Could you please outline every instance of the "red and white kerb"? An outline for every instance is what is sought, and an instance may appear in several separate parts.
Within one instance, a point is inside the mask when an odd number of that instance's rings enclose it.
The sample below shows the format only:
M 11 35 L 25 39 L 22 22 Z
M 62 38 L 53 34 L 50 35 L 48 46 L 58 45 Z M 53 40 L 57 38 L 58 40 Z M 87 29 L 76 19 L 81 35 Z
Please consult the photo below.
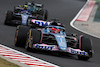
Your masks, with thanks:
M 0 55 L 7 57 L 13 60 L 17 61 L 21 63 L 23 63 L 32 67 L 60 67 L 58 66 L 45 61 L 39 59 L 31 56 L 18 51 L 10 48 L 2 45 L 0 43 Z

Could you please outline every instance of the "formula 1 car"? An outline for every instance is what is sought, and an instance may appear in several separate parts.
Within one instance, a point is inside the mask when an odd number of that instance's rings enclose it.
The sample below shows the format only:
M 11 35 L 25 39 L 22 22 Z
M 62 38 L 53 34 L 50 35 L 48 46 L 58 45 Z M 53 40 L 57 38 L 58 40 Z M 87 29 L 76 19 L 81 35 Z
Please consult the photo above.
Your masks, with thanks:
M 5 25 L 11 24 L 12 25 L 19 25 L 24 24 L 22 25 L 27 25 L 28 18 L 34 18 L 35 20 L 35 16 L 31 16 L 33 15 L 26 10 L 21 11 L 17 13 L 13 13 L 12 11 L 8 10 L 6 14 L 5 23 L 4 21 Z
M 19 24 L 27 25 L 27 22 L 29 18 L 43 20 L 47 20 L 48 12 L 47 10 L 46 10 L 41 9 L 40 11 L 39 6 L 43 6 L 38 4 L 38 9 L 37 7 L 38 10 L 37 11 L 35 10 L 36 11 L 31 11 L 33 8 L 29 9 L 28 7 L 30 6 L 28 5 L 29 6 L 25 5 L 25 7 L 14 7 L 14 11 L 7 10 L 9 11 L 6 12 L 6 16 L 4 24 L 6 25 L 10 24 L 15 25 L 21 25 Z M 34 9 L 35 9 L 36 8 L 34 8 Z
M 26 2 L 26 4 L 24 5 L 14 6 L 14 12 L 16 13 L 20 12 L 18 11 L 21 10 L 25 7 L 27 7 L 27 9 L 31 12 L 35 14 L 42 15 L 44 17 L 43 20 L 47 20 L 48 16 L 48 11 L 45 9 L 43 9 L 43 4 L 31 2 Z
M 27 2 L 23 5 L 14 6 L 14 12 L 19 12 L 19 10 L 21 10 L 25 7 L 29 8 L 28 9 L 28 10 L 33 11 L 38 11 L 43 10 L 43 4 L 31 2 Z
M 32 49 L 37 49 L 57 52 L 63 52 L 77 55 L 79 59 L 83 60 L 87 60 L 92 57 L 93 54 L 92 49 L 92 45 L 91 40 L 90 38 L 86 38 L 86 37 L 82 35 L 77 38 L 74 36 L 74 34 L 67 35 L 65 32 L 65 28 L 60 26 L 50 25 L 40 29 L 41 28 L 34 28 L 26 26 L 24 26 L 20 25 L 22 26 L 17 26 L 16 32 L 15 35 L 15 46 L 25 46 L 25 48 L 28 52 L 29 51 Z

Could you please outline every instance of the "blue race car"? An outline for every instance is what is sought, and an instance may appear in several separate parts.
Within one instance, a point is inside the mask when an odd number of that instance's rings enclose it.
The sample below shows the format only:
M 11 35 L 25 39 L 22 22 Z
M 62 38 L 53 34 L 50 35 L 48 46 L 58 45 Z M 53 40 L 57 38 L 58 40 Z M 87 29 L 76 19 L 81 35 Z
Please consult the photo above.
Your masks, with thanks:
M 14 6 L 14 12 L 17 13 L 25 7 L 29 10 L 27 11 L 29 11 L 35 15 L 41 15 L 43 20 L 45 20 L 46 21 L 48 17 L 48 11 L 47 10 L 43 8 L 43 4 L 32 2 L 26 2 L 24 5 Z
M 90 38 L 86 38 L 86 37 L 82 35 L 77 38 L 76 39 L 75 34 L 70 34 L 70 35 L 65 33 L 65 28 L 60 26 L 50 25 L 46 26 L 43 28 L 33 28 L 26 26 L 24 26 L 20 25 L 22 26 L 17 26 L 15 37 L 15 46 L 25 46 L 25 48 L 28 52 L 29 51 L 32 49 L 46 50 L 48 51 L 61 52 L 73 54 L 77 55 L 79 59 L 83 60 L 87 60 L 92 57 L 93 52 L 92 51 L 91 39 Z
M 25 9 L 26 10 L 22 9 L 24 10 L 21 10 L 17 13 L 15 13 L 9 10 L 7 11 L 5 20 L 4 24 L 5 22 L 5 25 L 11 24 L 12 25 L 22 25 L 20 24 L 24 25 L 28 25 L 27 24 L 29 18 L 42 20 L 42 16 L 32 14 L 31 12 Z
M 4 24 L 7 25 L 9 24 L 14 25 L 21 25 L 22 24 L 23 25 L 27 25 L 28 23 L 28 19 L 31 19 L 29 18 L 34 19 L 43 20 L 47 20 L 48 15 L 48 11 L 43 9 L 41 6 L 43 5 L 35 3 L 34 5 L 30 3 L 30 5 L 27 5 L 29 4 L 22 6 L 24 7 L 21 7 L 17 6 L 19 7 L 14 7 L 14 11 L 7 10 L 9 11 L 6 12 L 6 16 Z M 32 7 L 35 6 L 34 8 Z M 29 9 L 29 7 L 30 7 L 30 8 Z

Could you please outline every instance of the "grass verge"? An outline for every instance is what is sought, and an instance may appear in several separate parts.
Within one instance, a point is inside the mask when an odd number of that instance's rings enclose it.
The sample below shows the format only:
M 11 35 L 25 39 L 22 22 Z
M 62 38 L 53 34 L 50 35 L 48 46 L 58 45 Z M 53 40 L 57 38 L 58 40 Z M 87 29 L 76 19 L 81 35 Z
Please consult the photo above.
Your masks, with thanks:
M 0 58 L 0 67 L 21 67 L 17 65 L 8 61 L 4 59 Z
M 98 2 L 98 7 L 94 18 L 94 22 L 100 22 L 100 2 Z

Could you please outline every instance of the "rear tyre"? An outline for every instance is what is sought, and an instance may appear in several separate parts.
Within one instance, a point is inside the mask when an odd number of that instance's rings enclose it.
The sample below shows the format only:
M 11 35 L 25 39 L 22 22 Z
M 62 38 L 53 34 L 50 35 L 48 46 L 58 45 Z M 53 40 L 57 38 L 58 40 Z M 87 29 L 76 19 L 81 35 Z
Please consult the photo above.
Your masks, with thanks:
M 81 38 L 81 48 L 79 49 L 86 51 L 89 55 L 90 56 L 86 56 L 78 55 L 78 59 L 87 61 L 91 56 L 92 58 L 92 42 L 90 38 L 87 38 L 83 36 Z
M 17 26 L 17 27 L 15 35 L 15 46 L 25 46 L 27 37 L 27 34 L 30 28 L 29 27 L 20 25 L 21 26 Z
M 48 18 L 48 11 L 46 10 L 41 10 L 40 12 L 40 16 L 41 14 L 43 16 L 43 20 L 46 21 Z
M 8 25 L 11 21 L 13 17 L 13 12 L 9 10 L 6 12 L 6 18 L 4 22 L 5 25 Z
M 41 31 L 39 31 L 35 29 L 30 29 L 29 32 L 28 38 L 27 39 L 25 48 L 27 51 L 31 51 L 31 49 L 33 46 L 33 44 L 40 43 L 41 37 Z

